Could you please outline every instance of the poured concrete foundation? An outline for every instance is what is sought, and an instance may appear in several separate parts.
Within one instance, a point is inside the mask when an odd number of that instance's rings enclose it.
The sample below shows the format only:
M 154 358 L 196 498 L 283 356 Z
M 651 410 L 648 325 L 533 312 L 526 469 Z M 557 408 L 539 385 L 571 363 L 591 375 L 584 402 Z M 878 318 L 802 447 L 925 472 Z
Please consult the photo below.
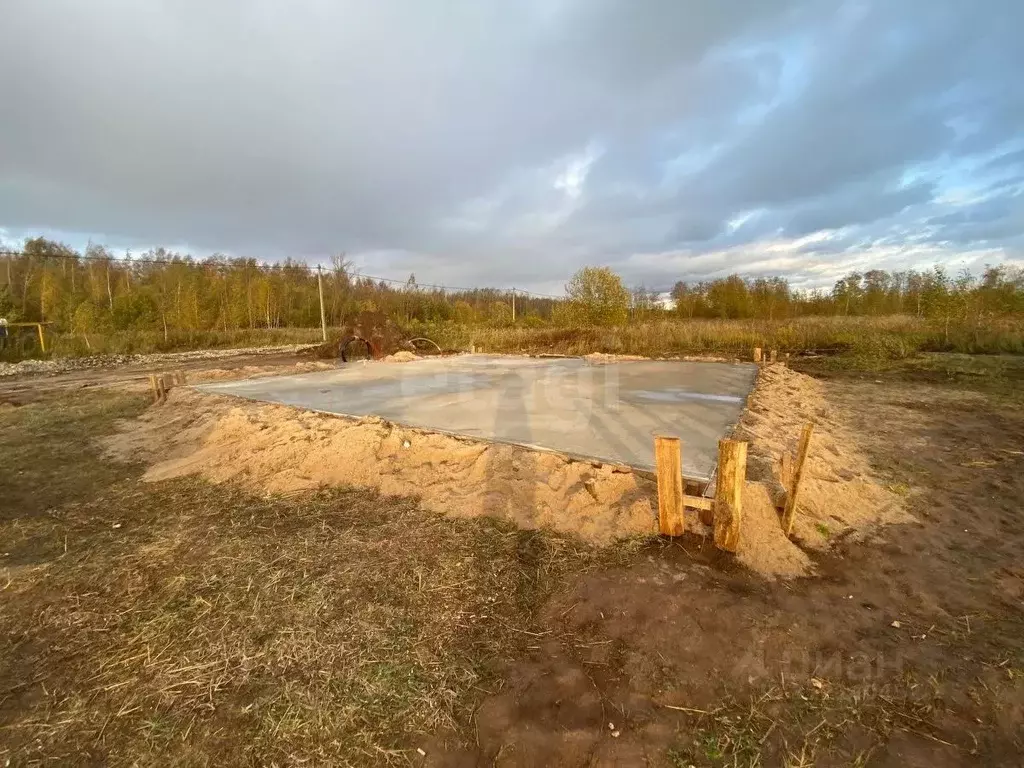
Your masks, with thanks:
M 653 469 L 653 436 L 674 434 L 683 440 L 683 475 L 695 479 L 709 479 L 715 466 L 718 439 L 727 436 L 739 418 L 758 371 L 752 364 L 657 361 L 624 361 L 594 364 L 581 358 L 531 358 L 479 355 L 463 355 L 401 363 L 363 362 L 339 365 L 338 370 L 199 385 L 199 390 L 347 416 L 376 416 L 404 425 L 487 440 L 516 444 L 645 469 Z

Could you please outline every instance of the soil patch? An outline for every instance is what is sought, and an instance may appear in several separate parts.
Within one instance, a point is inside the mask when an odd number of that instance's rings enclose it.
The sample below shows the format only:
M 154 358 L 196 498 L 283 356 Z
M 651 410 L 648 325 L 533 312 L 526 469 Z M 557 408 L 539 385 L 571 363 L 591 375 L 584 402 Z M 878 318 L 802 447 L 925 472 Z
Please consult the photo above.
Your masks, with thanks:
M 882 529 L 878 541 L 842 540 L 825 557 L 815 554 L 825 578 L 772 583 L 709 563 L 692 541 L 661 542 L 631 565 L 588 574 L 548 605 L 529 654 L 506 669 L 504 687 L 482 703 L 475 719 L 478 749 L 448 755 L 440 764 L 723 766 L 743 765 L 900 766 L 1019 765 L 1024 736 L 1024 626 L 1019 552 L 1024 543 L 1020 499 L 1024 493 L 1024 424 L 1019 407 L 1003 409 L 970 394 L 932 388 L 863 382 L 827 386 L 828 414 L 859 415 L 867 465 L 891 482 L 919 489 L 908 497 L 910 508 L 925 524 Z M 819 390 L 802 379 L 769 371 L 767 385 Z

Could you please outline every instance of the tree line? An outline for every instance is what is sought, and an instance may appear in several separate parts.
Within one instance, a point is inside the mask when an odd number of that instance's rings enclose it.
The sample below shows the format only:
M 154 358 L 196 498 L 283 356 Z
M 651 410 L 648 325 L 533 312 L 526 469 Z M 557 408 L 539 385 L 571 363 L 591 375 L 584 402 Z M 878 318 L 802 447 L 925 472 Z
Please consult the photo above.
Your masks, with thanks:
M 967 316 L 977 314 L 1008 314 L 1024 312 L 1024 268 L 1004 265 L 987 266 L 979 277 L 965 270 L 954 278 L 940 264 L 929 270 L 852 272 L 837 281 L 831 291 L 792 291 L 786 280 L 779 278 L 762 278 L 744 280 L 735 275 L 715 281 L 695 283 L 677 282 L 672 291 L 676 314 L 686 317 L 753 318 L 775 319 L 806 315 L 875 316 L 903 314 L 925 317 Z
M 160 248 L 135 256 L 117 257 L 100 245 L 90 245 L 83 253 L 42 238 L 28 239 L 20 251 L 0 254 L 0 316 L 12 321 L 40 321 L 52 323 L 54 331 L 87 334 L 115 330 L 157 330 L 168 336 L 171 332 L 296 327 L 314 327 L 320 325 L 320 295 L 322 290 L 325 318 L 329 326 L 342 326 L 368 314 L 386 317 L 398 322 L 512 323 L 543 324 L 551 319 L 553 299 L 499 289 L 454 290 L 420 286 L 412 275 L 403 283 L 359 276 L 343 256 L 332 257 L 330 265 L 321 269 L 293 260 L 267 265 L 250 258 L 229 258 L 218 254 L 201 260 Z
M 668 296 L 640 287 L 631 289 L 608 267 L 587 267 L 577 272 L 566 286 L 566 297 L 558 299 L 497 288 L 453 289 L 418 284 L 413 275 L 404 283 L 360 276 L 342 255 L 321 270 L 291 259 L 268 265 L 252 259 L 216 255 L 202 260 L 163 249 L 118 257 L 100 245 L 90 245 L 83 253 L 44 238 L 32 238 L 19 251 L 0 254 L 0 316 L 12 321 L 45 321 L 57 332 L 91 334 L 117 330 L 148 330 L 168 335 L 182 332 L 319 326 L 321 289 L 327 325 L 343 327 L 369 315 L 399 323 L 443 323 L 534 326 L 614 325 L 672 317 L 782 320 L 798 317 L 908 314 L 949 324 L 966 321 L 981 323 L 994 316 L 1024 313 L 1024 269 L 1007 266 L 989 266 L 978 277 L 965 271 L 952 278 L 940 265 L 928 271 L 855 271 L 837 281 L 832 290 L 795 291 L 783 277 L 744 279 L 737 275 L 702 282 L 677 282 Z

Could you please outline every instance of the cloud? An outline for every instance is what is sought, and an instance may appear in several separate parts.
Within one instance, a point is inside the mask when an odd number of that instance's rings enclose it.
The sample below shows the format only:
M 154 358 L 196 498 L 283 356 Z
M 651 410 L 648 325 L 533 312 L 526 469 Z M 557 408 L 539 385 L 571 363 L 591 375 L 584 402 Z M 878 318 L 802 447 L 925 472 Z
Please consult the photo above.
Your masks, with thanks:
M 1024 93 L 1016 81 L 1024 60 L 1015 32 L 1024 25 L 1024 5 L 1014 0 L 909 0 L 897 4 L 884 0 L 649 0 L 641 11 L 628 0 L 525 0 L 515 3 L 297 0 L 293 3 L 162 0 L 13 0 L 0 5 L 0 66 L 4 126 L 0 134 L 0 224 L 11 238 L 46 230 L 82 240 L 89 234 L 121 248 L 181 242 L 196 250 L 316 258 L 346 250 L 365 266 L 450 284 L 559 285 L 583 263 L 610 263 L 632 283 L 774 269 L 806 284 L 872 258 L 898 268 L 926 255 L 953 261 L 980 250 L 1006 260 L 1019 253 L 1024 227 L 1019 204 L 1024 178 L 1018 127 L 1024 123 Z

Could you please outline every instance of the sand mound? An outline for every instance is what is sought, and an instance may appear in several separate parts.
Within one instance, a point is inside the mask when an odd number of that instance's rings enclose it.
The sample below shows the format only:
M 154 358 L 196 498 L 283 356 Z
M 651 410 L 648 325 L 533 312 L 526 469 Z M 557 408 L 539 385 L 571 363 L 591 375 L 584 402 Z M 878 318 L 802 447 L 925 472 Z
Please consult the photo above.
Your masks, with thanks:
M 914 520 L 904 509 L 900 498 L 875 477 L 853 427 L 857 417 L 833 406 L 826 399 L 823 383 L 778 364 L 762 368 L 737 432 L 739 438 L 748 440 L 748 479 L 764 486 L 776 502 L 782 499 L 779 462 L 784 451 L 795 454 L 801 430 L 806 423 L 814 422 L 815 430 L 801 488 L 793 535 L 803 544 L 817 548 L 827 547 L 836 537 L 863 538 L 883 525 L 910 522 Z
M 120 423 L 121 432 L 102 441 L 109 456 L 123 461 L 154 460 L 144 477 L 151 482 L 198 472 L 213 482 L 233 481 L 271 493 L 291 493 L 327 485 L 347 484 L 376 489 L 386 494 L 418 496 L 431 511 L 458 516 L 490 515 L 509 519 L 524 528 L 547 528 L 577 535 L 601 545 L 629 536 L 650 534 L 656 531 L 655 483 L 620 468 L 571 460 L 559 455 L 503 445 L 481 443 L 394 425 L 375 419 L 353 420 L 284 407 L 243 402 L 233 398 L 205 395 L 186 389 L 174 389 L 164 405 L 151 408 L 138 420 Z
M 383 362 L 393 362 L 397 363 L 410 362 L 420 359 L 415 353 L 407 350 L 401 350 L 383 358 Z
M 187 375 L 189 384 L 208 382 L 282 375 L 292 375 L 336 368 L 337 364 L 321 361 L 305 361 L 286 366 L 245 366 L 229 369 L 215 368 L 189 371 Z
M 213 482 L 233 481 L 269 493 L 294 493 L 326 485 L 344 484 L 376 489 L 384 494 L 418 496 L 426 508 L 451 516 L 500 516 L 524 528 L 547 528 L 577 535 L 601 546 L 627 537 L 656 534 L 656 486 L 652 480 L 617 467 L 511 446 L 486 443 L 394 425 L 377 419 L 354 420 L 285 407 L 251 402 L 181 388 L 172 390 L 165 405 L 151 407 L 139 420 L 122 422 L 119 433 L 102 441 L 109 456 L 120 460 L 152 462 L 144 478 L 152 482 L 197 472 Z M 737 558 L 764 576 L 789 578 L 810 573 L 813 564 L 806 552 L 783 534 L 776 506 L 782 492 L 777 464 L 783 450 L 794 451 L 801 427 L 809 420 L 817 424 L 794 531 L 801 544 L 825 548 L 837 535 L 862 536 L 882 524 L 909 521 L 896 496 L 874 480 L 845 414 L 828 406 L 820 383 L 780 365 L 763 368 L 737 434 L 750 442 L 741 539 Z M 699 535 L 708 535 L 696 512 L 687 512 L 687 529 Z
M 639 355 L 619 354 L 615 354 L 595 352 L 583 356 L 583 358 L 592 364 L 604 364 L 620 362 L 651 360 L 651 358 Z

